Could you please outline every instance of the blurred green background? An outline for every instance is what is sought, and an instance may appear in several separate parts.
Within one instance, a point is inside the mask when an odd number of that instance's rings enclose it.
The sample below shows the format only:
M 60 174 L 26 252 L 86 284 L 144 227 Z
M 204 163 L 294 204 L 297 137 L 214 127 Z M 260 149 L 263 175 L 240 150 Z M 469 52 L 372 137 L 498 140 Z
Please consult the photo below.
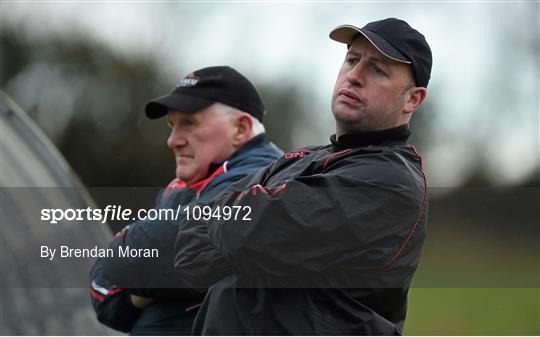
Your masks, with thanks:
M 405 331 L 405 335 L 539 335 L 539 311 L 540 289 L 535 288 L 412 288 L 409 294 L 410 299 Z
M 424 33 L 433 50 L 434 64 L 428 99 L 412 120 L 412 142 L 424 156 L 430 184 L 429 229 L 420 266 L 409 296 L 409 312 L 405 333 L 411 335 L 540 335 L 540 168 L 539 105 L 540 43 L 539 2 L 519 2 L 505 3 L 290 3 L 211 4 L 171 3 L 1 3 L 1 86 L 40 126 L 55 143 L 101 206 L 111 203 L 96 187 L 164 187 L 174 176 L 174 161 L 165 145 L 168 130 L 164 121 L 147 121 L 142 110 L 147 99 L 167 93 L 186 73 L 207 66 L 225 64 L 235 67 L 253 81 L 265 101 L 268 112 L 265 122 L 269 138 L 285 150 L 309 144 L 325 143 L 335 127 L 330 112 L 330 95 L 344 51 L 343 46 L 332 42 L 326 35 L 336 25 L 346 23 L 361 25 L 388 16 L 402 17 Z M 153 194 L 131 201 L 130 207 L 152 207 Z

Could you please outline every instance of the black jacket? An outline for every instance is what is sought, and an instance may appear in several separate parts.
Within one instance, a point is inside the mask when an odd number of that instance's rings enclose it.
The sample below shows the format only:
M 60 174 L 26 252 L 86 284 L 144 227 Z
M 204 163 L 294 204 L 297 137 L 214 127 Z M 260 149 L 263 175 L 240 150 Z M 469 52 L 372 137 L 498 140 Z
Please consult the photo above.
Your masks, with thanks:
M 109 327 L 136 335 L 177 335 L 189 333 L 196 313 L 204 295 L 204 289 L 193 290 L 176 284 L 173 266 L 174 246 L 179 224 L 186 215 L 181 213 L 178 220 L 152 220 L 138 221 L 128 226 L 114 237 L 108 246 L 116 252 L 120 246 L 138 249 L 157 248 L 159 252 L 159 259 L 116 257 L 98 259 L 91 271 L 91 283 L 90 292 L 92 301 L 98 320 Z M 221 192 L 229 185 L 270 164 L 281 155 L 281 151 L 272 144 L 267 143 L 264 135 L 259 135 L 245 145 L 223 164 L 216 165 L 209 177 L 191 186 L 187 186 L 176 178 L 160 196 L 156 205 L 157 209 L 176 209 L 179 204 L 183 207 L 210 200 Z M 134 307 L 130 299 L 131 294 L 159 299 L 142 311 Z
M 313 147 L 286 154 L 267 169 L 244 179 L 210 204 L 213 208 L 228 206 L 251 206 L 251 221 L 214 219 L 207 221 L 188 221 L 180 226 L 175 263 L 178 277 L 193 287 L 213 285 L 208 292 L 194 324 L 194 334 L 274 334 L 316 335 L 401 334 L 406 312 L 406 297 L 419 257 L 426 230 L 427 192 L 421 159 L 412 146 L 405 145 L 410 132 L 405 125 L 394 129 L 331 138 L 331 144 L 323 147 Z

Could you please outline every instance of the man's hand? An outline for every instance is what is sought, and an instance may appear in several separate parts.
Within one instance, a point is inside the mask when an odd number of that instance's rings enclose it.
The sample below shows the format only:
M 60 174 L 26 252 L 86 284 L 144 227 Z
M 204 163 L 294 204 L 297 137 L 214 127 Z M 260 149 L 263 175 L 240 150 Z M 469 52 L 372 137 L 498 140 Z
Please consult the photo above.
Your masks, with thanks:
M 139 309 L 143 309 L 155 301 L 155 299 L 153 298 L 149 298 L 138 296 L 132 294 L 131 297 L 131 301 L 135 307 L 136 307 Z

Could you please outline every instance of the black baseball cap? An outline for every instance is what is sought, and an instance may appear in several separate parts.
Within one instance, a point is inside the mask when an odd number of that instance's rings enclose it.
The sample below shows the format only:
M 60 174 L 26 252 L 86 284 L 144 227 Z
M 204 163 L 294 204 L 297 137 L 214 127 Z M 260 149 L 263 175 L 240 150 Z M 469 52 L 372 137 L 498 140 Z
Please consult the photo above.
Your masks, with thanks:
M 181 80 L 170 94 L 153 99 L 148 102 L 145 107 L 145 112 L 148 118 L 153 119 L 161 117 L 167 114 L 169 110 L 177 111 L 185 113 L 193 113 L 202 109 L 214 103 L 219 102 L 250 114 L 261 122 L 265 113 L 264 105 L 261 98 L 252 83 L 246 78 L 233 68 L 226 66 L 213 66 L 194 71 Z
M 422 87 L 427 87 L 430 77 L 432 65 L 432 55 L 431 50 L 424 36 L 416 30 L 411 27 L 407 22 L 394 18 L 389 18 L 369 23 L 362 28 L 351 25 L 341 25 L 333 29 L 329 34 L 330 38 L 336 41 L 344 43 L 350 47 L 355 37 L 359 34 L 363 35 L 377 50 L 390 59 L 407 64 L 411 64 L 415 79 L 416 85 Z

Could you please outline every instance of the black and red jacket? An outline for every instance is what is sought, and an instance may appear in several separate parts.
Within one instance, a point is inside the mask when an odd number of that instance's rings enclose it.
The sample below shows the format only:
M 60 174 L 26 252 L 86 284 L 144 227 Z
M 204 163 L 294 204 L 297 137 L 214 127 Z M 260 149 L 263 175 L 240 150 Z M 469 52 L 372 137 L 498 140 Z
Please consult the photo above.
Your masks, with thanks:
M 286 154 L 268 168 L 242 180 L 210 203 L 210 207 L 251 206 L 251 221 L 215 219 L 183 222 L 178 235 L 175 263 L 178 279 L 194 288 L 210 286 L 194 325 L 193 334 L 258 335 L 262 334 L 279 335 L 390 335 L 402 333 L 406 310 L 407 293 L 418 262 L 426 231 L 427 196 L 426 177 L 423 171 L 421 158 L 406 141 L 410 133 L 407 124 L 393 129 L 332 137 L 328 146 L 306 148 Z
M 116 252 L 119 246 L 138 249 L 155 248 L 159 250 L 159 259 L 129 258 L 125 257 L 99 258 L 90 272 L 91 282 L 90 292 L 93 306 L 100 322 L 114 329 L 136 335 L 179 335 L 189 333 L 195 316 L 204 294 L 204 289 L 192 290 L 177 284 L 173 266 L 174 246 L 179 224 L 183 216 L 176 220 L 153 220 L 138 221 L 129 225 L 114 237 L 108 246 Z M 177 179 L 173 180 L 160 196 L 156 205 L 156 209 L 176 209 L 178 205 L 188 206 L 211 200 L 231 184 L 269 165 L 283 153 L 272 144 L 267 142 L 264 134 L 254 138 L 231 156 L 226 162 L 214 166 L 206 179 L 190 186 Z M 159 299 L 141 311 L 133 305 L 130 299 L 131 294 Z

